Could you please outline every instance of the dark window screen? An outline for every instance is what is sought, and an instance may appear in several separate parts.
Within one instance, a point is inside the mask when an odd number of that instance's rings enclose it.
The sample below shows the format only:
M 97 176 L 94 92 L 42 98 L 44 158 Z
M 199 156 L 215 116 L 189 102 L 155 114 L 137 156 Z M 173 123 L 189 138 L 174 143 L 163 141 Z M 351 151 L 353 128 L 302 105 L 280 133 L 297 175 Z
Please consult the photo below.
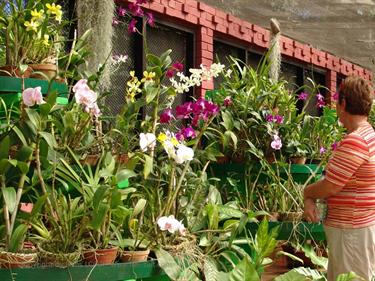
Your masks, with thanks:
M 243 49 L 218 41 L 214 41 L 214 60 L 215 62 L 219 62 L 225 65 L 225 66 L 229 66 L 232 62 L 229 57 L 237 58 L 244 62 L 246 61 L 246 51 Z M 222 77 L 220 76 L 216 78 L 215 77 L 214 84 L 215 88 L 218 88 L 222 82 Z

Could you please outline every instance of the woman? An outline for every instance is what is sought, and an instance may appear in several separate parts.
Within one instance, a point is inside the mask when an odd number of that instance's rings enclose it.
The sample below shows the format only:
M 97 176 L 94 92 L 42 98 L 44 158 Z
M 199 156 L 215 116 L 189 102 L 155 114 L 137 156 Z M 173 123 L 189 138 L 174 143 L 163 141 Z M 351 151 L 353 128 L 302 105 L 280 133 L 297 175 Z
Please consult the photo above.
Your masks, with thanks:
M 368 116 L 371 110 L 373 90 L 367 81 L 359 77 L 352 76 L 345 79 L 340 87 L 336 109 L 340 121 L 347 130 L 347 134 L 339 144 L 328 163 L 326 169 L 326 174 L 324 178 L 306 187 L 304 191 L 305 205 L 305 217 L 309 222 L 319 222 L 319 215 L 316 205 L 316 199 L 327 198 L 327 217 L 324 222 L 324 227 L 327 239 L 329 252 L 328 281 L 334 281 L 338 275 L 352 271 L 366 280 L 370 280 L 375 273 L 375 131 L 368 122 Z

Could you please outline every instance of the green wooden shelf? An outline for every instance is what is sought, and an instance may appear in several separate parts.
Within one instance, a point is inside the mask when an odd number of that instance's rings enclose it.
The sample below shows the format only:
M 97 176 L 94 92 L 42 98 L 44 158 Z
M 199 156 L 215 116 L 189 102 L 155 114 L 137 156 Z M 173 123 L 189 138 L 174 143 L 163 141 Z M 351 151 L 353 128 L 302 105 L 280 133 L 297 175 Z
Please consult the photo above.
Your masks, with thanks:
M 0 76 L 0 96 L 4 101 L 7 106 L 9 106 L 12 104 L 18 104 L 20 100 L 21 96 L 22 84 L 22 79 L 15 77 L 8 77 Z M 62 105 L 67 104 L 68 100 L 68 88 L 66 84 L 52 81 L 50 86 L 48 81 L 39 79 L 29 78 L 25 78 L 25 88 L 36 87 L 41 87 L 42 94 L 47 94 L 48 90 L 53 91 L 57 91 L 58 94 L 57 103 Z
M 79 265 L 66 268 L 46 267 L 38 267 L 14 269 L 0 269 L 0 280 L 3 281 L 79 281 L 113 281 L 136 280 L 169 280 L 163 271 L 158 265 L 156 260 L 151 260 L 146 262 L 130 263 L 117 263 L 109 265 Z

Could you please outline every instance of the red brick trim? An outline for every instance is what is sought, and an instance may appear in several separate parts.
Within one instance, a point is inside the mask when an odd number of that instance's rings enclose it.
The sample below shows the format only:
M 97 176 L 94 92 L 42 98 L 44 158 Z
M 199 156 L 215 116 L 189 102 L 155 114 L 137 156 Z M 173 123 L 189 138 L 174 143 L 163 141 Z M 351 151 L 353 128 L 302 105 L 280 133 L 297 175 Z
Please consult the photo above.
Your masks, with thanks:
M 327 94 L 326 99 L 326 101 L 330 106 L 333 102 L 332 95 L 336 92 L 337 84 L 337 72 L 336 72 L 332 70 L 328 69 L 326 73 L 326 87 L 327 87 L 329 91 Z
M 269 30 L 240 19 L 232 15 L 201 2 L 194 0 L 154 0 L 150 3 L 144 5 L 145 8 L 154 13 L 158 17 L 187 26 L 196 28 L 197 43 L 196 60 L 196 66 L 202 63 L 209 66 L 213 61 L 213 38 L 217 36 L 224 38 L 233 39 L 247 46 L 265 51 L 269 44 L 270 36 Z M 371 71 L 328 53 L 318 49 L 314 48 L 307 44 L 299 42 L 282 35 L 281 44 L 282 55 L 304 64 L 312 64 L 316 66 L 327 70 L 328 83 L 332 84 L 336 83 L 336 79 L 332 73 L 347 75 L 356 74 L 368 80 L 372 80 L 373 75 Z M 213 83 L 205 83 L 200 91 L 213 88 Z M 117 0 L 117 2 L 126 4 L 135 1 L 121 0 Z

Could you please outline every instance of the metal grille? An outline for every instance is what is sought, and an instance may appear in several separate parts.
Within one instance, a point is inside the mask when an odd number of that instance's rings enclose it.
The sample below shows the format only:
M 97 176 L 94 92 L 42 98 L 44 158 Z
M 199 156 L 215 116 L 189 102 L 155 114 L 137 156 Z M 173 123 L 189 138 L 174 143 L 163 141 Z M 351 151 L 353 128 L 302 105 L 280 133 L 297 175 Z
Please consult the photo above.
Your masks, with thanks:
M 113 42 L 113 53 L 120 55 L 127 55 L 128 57 L 127 61 L 119 65 L 113 73 L 111 73 L 111 87 L 110 91 L 111 93 L 106 99 L 106 105 L 110 110 L 109 115 L 115 115 L 119 113 L 125 101 L 125 96 L 126 84 L 130 77 L 129 72 L 135 68 L 135 64 L 134 35 L 129 35 L 127 31 L 127 27 L 123 25 L 119 25 L 115 27 Z
M 190 64 L 188 57 L 188 52 L 193 52 L 193 50 L 188 50 L 188 47 L 190 44 L 189 40 L 191 40 L 189 33 L 170 27 L 163 25 L 158 25 L 155 27 L 148 27 L 147 30 L 147 36 L 146 34 L 148 48 L 151 53 L 155 55 L 159 56 L 163 53 L 169 49 L 172 49 L 171 58 L 173 62 L 178 61 L 184 63 L 184 72 L 186 75 Z M 177 95 L 171 108 L 175 108 L 175 106 L 181 104 L 187 100 L 193 93 L 189 91 L 189 93 Z M 144 111 L 145 114 L 149 114 L 152 108 L 146 107 Z
M 286 84 L 288 88 L 289 89 L 293 91 L 297 89 L 298 87 L 297 83 L 298 67 L 290 64 L 283 62 L 281 64 L 281 72 L 280 79 L 286 80 L 288 83 Z

